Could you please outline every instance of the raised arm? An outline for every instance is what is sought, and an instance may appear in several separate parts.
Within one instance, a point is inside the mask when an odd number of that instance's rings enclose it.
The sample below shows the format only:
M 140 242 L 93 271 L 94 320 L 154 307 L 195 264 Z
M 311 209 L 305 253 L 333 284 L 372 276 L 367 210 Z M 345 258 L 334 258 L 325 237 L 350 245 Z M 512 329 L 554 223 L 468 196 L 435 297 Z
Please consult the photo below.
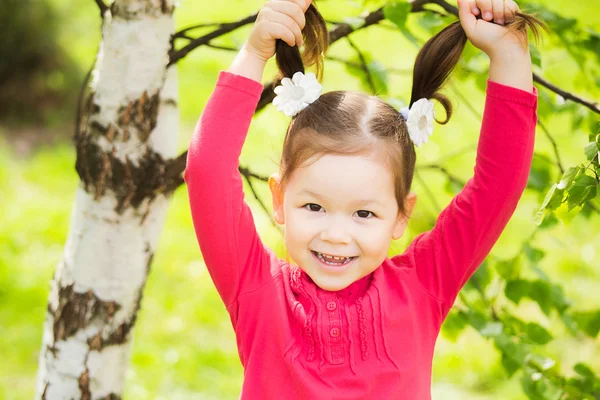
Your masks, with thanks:
M 276 39 L 281 39 L 291 46 L 302 41 L 301 30 L 304 26 L 304 14 L 311 0 L 294 0 L 289 2 L 273 1 L 267 3 L 260 11 L 249 37 L 227 71 L 221 71 L 215 89 L 205 107 L 194 132 L 189 149 L 184 179 L 187 184 L 192 217 L 196 234 L 205 262 L 218 291 L 230 312 L 234 311 L 235 307 L 229 308 L 241 294 L 254 290 L 264 284 L 272 275 L 271 266 L 277 267 L 278 261 L 273 252 L 263 245 L 256 230 L 251 212 L 244 199 L 243 186 L 238 170 L 240 153 L 263 88 L 261 81 L 266 62 L 274 55 Z M 232 320 L 235 324 L 235 317 L 232 313 Z
M 244 199 L 243 187 L 238 168 L 238 160 L 253 115 L 263 87 L 259 82 L 221 70 L 215 89 L 204 108 L 191 140 L 184 177 L 187 185 L 192 218 L 197 238 L 208 270 L 226 306 L 234 302 L 240 292 L 260 284 L 269 278 L 269 259 L 272 255 L 269 249 L 264 247 L 257 233 L 251 212 Z
M 413 266 L 419 281 L 429 294 L 449 306 L 453 303 L 457 294 L 487 256 L 511 217 L 527 184 L 533 153 L 537 115 L 537 89 L 533 87 L 531 62 L 528 48 L 513 37 L 511 42 L 491 41 L 485 37 L 485 27 L 490 28 L 502 36 L 501 27 L 481 20 L 475 21 L 474 15 L 466 15 L 470 11 L 467 0 L 459 0 L 461 22 L 470 40 L 490 56 L 490 74 L 487 84 L 485 106 L 473 177 L 467 183 L 463 189 L 440 214 L 433 229 L 417 236 L 403 254 L 394 258 L 398 264 Z M 485 1 L 477 0 L 478 4 Z

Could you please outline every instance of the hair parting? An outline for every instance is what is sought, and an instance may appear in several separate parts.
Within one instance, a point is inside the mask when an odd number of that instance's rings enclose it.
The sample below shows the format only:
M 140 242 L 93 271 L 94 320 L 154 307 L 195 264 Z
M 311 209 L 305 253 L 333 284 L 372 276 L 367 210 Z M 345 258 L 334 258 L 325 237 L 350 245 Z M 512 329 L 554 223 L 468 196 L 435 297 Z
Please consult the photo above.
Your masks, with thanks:
M 415 147 L 409 136 L 406 122 L 398 110 L 378 97 L 354 91 L 337 91 L 325 92 L 314 102 L 293 117 L 286 133 L 280 165 L 281 186 L 285 186 L 295 170 L 325 154 L 374 156 L 383 161 L 391 173 L 394 181 L 398 212 L 408 217 L 405 200 L 411 188 L 416 161 Z M 467 41 L 467 35 L 458 21 L 451 24 L 427 41 L 420 50 L 415 60 L 410 105 L 422 98 L 437 100 L 445 108 L 446 118 L 442 121 L 435 119 L 440 124 L 445 124 L 450 120 L 453 110 L 451 101 L 440 91 L 459 61 Z M 321 82 L 323 73 L 323 57 L 328 47 L 329 39 L 327 28 L 313 1 L 306 13 L 306 24 L 302 34 L 305 38 L 304 51 L 302 55 L 297 46 L 291 47 L 279 39 L 276 46 L 276 60 L 282 77 L 292 77 L 294 73 L 300 71 L 304 73 L 305 67 L 315 65 L 317 78 Z M 517 13 L 505 26 L 508 30 L 523 34 L 527 47 L 527 33 L 530 28 L 537 43 L 541 29 L 547 30 L 546 26 L 532 14 Z

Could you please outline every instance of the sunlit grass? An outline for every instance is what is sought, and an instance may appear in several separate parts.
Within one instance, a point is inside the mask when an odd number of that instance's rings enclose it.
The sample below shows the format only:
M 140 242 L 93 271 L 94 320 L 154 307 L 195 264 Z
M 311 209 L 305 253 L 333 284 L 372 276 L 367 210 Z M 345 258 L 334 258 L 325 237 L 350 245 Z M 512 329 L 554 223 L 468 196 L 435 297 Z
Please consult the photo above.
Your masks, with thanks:
M 174 195 L 148 280 L 135 330 L 125 395 L 129 399 L 235 399 L 239 396 L 242 374 L 231 324 L 203 263 L 193 231 L 185 189 L 181 187 Z M 0 348 L 0 399 L 21 399 L 33 397 L 39 351 L 50 280 L 61 257 L 68 232 L 75 191 L 79 181 L 74 169 L 75 155 L 70 141 L 40 149 L 27 158 L 18 159 L 0 133 Z M 516 379 L 508 380 L 498 362 L 499 354 L 490 343 L 470 328 L 455 343 L 440 336 L 433 364 L 433 399 L 525 399 Z M 600 249 L 600 221 L 576 217 L 566 226 L 561 224 L 537 238 L 534 244 L 548 252 L 539 266 L 555 281 L 563 285 L 575 308 L 589 310 L 600 307 Z M 190 54 L 179 66 L 180 107 L 182 123 L 180 149 L 187 147 L 193 126 L 214 85 L 219 70 L 226 68 L 234 54 L 210 49 L 201 49 Z M 66 22 L 60 40 L 81 66 L 82 76 L 91 64 L 98 44 L 100 21 L 95 3 L 52 0 Z M 468 143 L 474 150 L 447 162 L 448 169 L 465 179 L 469 178 L 475 155 L 474 146 L 479 122 L 458 103 L 457 114 L 446 128 L 437 128 L 429 149 L 418 154 L 420 163 L 434 162 Z M 288 119 L 272 110 L 266 110 L 254 120 L 241 160 L 263 175 L 274 172 L 283 133 Z M 571 338 L 554 318 L 547 319 L 532 302 L 523 302 L 517 309 L 522 318 L 542 321 L 557 337 L 545 350 L 560 361 L 566 374 L 577 361 L 587 361 L 600 372 L 600 339 Z M 214 2 L 208 11 L 204 2 L 185 0 L 176 18 L 179 28 L 196 22 L 232 21 L 257 9 L 263 1 Z M 516 212 L 492 253 L 496 257 L 510 257 L 518 252 L 522 243 L 532 230 L 531 217 L 541 198 L 526 191 Z M 357 43 L 382 56 L 386 65 L 411 69 L 416 50 L 407 45 L 400 35 L 374 39 L 375 35 L 365 32 L 353 36 Z M 566 166 L 582 160 L 583 135 L 573 137 L 568 120 L 557 118 L 547 122 L 555 135 Z M 552 52 L 545 60 L 545 77 L 568 90 L 585 90 L 564 79 L 572 65 L 565 66 L 563 52 Z M 282 251 L 278 234 L 251 195 L 247 196 L 263 239 L 270 246 Z M 416 234 L 438 212 L 416 183 L 420 196 L 408 235 Z M 359 88 L 358 84 L 346 75 L 342 66 L 330 62 L 326 71 L 326 90 Z M 445 181 L 438 173 L 424 173 L 423 177 L 433 186 L 439 203 L 446 205 L 450 197 L 438 187 Z M 410 76 L 392 76 L 390 85 L 395 94 L 405 99 L 410 86 Z M 576 18 L 595 18 L 598 10 L 588 2 L 583 6 L 563 10 Z M 249 30 L 248 26 L 221 43 L 240 46 Z M 550 145 L 540 133 L 536 139 L 536 150 L 552 155 Z M 349 57 L 346 43 L 331 48 L 331 54 Z M 483 95 L 478 93 L 470 98 L 481 112 Z M 264 201 L 269 204 L 268 190 L 262 185 L 257 188 Z M 460 87 L 467 93 L 474 93 L 473 83 L 465 82 Z M 323 11 L 334 10 L 337 2 L 323 3 Z M 399 240 L 392 249 L 398 253 L 407 241 Z M 270 63 L 264 79 L 272 75 L 274 65 Z M 380 50 L 393 47 L 399 50 L 393 52 Z M 371 46 L 376 41 L 380 51 Z

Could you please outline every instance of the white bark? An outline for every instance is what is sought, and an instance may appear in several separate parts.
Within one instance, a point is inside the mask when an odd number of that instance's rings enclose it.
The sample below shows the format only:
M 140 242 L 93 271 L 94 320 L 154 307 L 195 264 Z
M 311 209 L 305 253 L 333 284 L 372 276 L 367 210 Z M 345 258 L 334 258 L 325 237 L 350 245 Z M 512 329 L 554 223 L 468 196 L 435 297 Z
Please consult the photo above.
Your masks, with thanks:
M 92 81 L 93 104 L 87 115 L 87 127 L 81 135 L 78 146 L 78 170 L 82 181 L 77 191 L 65 250 L 52 282 L 39 365 L 36 398 L 55 399 L 75 399 L 121 398 L 129 355 L 133 327 L 152 258 L 162 231 L 170 195 L 146 189 L 144 179 L 155 178 L 146 166 L 175 158 L 178 138 L 177 80 L 175 67 L 167 69 L 169 40 L 174 28 L 172 1 L 144 0 L 117 1 L 104 17 L 102 32 L 103 36 Z M 119 185 L 120 176 L 124 185 Z

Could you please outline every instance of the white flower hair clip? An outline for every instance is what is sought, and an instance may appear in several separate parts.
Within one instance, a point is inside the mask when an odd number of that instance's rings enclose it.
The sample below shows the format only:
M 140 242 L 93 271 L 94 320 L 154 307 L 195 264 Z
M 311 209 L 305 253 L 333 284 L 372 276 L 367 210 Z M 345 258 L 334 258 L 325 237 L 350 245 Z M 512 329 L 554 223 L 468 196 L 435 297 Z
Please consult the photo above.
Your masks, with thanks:
M 275 94 L 277 94 L 272 103 L 277 107 L 278 111 L 284 112 L 284 114 L 290 117 L 294 116 L 310 104 L 317 100 L 320 96 L 322 91 L 322 85 L 318 82 L 314 73 L 310 72 L 305 75 L 301 72 L 296 72 L 291 79 L 286 77 L 282 79 L 281 84 L 274 89 Z
M 399 111 L 407 122 L 408 130 L 411 140 L 419 147 L 424 143 L 428 143 L 428 137 L 432 134 L 433 130 L 435 113 L 433 101 L 424 98 L 415 101 L 411 107 L 404 107 Z

